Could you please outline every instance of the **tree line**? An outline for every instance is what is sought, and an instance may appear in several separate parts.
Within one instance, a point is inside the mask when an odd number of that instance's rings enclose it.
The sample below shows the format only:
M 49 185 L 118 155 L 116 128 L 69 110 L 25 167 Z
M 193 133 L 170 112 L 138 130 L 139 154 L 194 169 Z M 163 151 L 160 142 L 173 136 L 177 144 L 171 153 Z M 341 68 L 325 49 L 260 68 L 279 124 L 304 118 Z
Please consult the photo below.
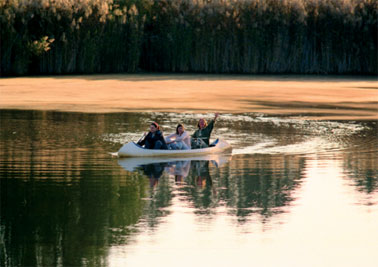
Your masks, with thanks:
M 11 75 L 89 73 L 112 73 L 145 71 L 168 72 L 230 73 L 287 73 L 310 74 L 378 74 L 377 25 L 378 1 L 372 0 L 171 0 L 0 0 L 1 76 Z

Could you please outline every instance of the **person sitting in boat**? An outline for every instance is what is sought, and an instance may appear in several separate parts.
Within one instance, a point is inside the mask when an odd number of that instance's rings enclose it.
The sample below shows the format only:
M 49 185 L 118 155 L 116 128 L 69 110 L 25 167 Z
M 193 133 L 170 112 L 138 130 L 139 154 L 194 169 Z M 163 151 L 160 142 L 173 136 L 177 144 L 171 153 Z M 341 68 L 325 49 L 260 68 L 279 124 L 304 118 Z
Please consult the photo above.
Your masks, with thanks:
M 164 138 L 162 131 L 161 132 L 160 127 L 156 122 L 152 122 L 150 125 L 150 130 L 148 134 L 146 133 L 144 134 L 144 138 L 136 144 L 143 146 L 148 149 L 168 149 L 167 145 Z
M 213 130 L 214 124 L 216 120 L 220 113 L 216 113 L 214 118 L 208 125 L 205 119 L 201 118 L 197 124 L 198 128 L 193 134 L 191 137 L 192 137 L 191 142 L 191 147 L 192 149 L 203 148 L 209 147 L 210 138 L 212 130 Z
M 176 128 L 176 132 L 168 136 L 167 135 L 166 142 L 167 144 L 169 149 L 176 150 L 187 150 L 191 148 L 191 140 L 189 135 L 185 130 L 183 125 L 182 124 L 178 124 Z

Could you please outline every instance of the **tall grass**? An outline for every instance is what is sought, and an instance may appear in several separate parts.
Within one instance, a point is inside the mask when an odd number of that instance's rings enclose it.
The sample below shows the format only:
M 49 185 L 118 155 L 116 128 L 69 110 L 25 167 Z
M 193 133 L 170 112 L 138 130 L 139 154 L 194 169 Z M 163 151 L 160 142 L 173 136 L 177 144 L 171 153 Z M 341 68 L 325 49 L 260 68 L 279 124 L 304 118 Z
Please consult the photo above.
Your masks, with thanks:
M 124 1 L 120 4 L 107 0 L 27 0 L 21 1 L 11 0 L 7 1 L 1 0 L 0 8 L 1 20 L 1 73 L 6 74 L 55 73 L 80 73 L 136 71 L 138 67 L 143 34 L 144 17 L 140 15 L 134 1 Z M 28 44 L 39 40 L 45 36 L 54 39 L 48 52 L 42 53 L 38 56 L 31 52 Z
M 0 0 L 1 52 L 1 75 L 22 74 L 134 72 L 139 70 L 173 72 L 240 73 L 337 73 L 378 74 L 377 25 L 378 2 L 374 0 L 202 0 L 18 0 Z

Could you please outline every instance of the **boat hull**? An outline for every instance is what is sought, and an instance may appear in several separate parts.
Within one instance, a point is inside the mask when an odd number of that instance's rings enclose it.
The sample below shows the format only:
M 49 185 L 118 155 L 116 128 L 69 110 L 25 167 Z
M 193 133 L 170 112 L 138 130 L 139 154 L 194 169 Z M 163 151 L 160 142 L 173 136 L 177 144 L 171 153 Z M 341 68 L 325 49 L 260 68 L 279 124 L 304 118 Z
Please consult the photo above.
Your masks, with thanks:
M 216 146 L 206 148 L 186 150 L 164 150 L 150 149 L 146 149 L 140 146 L 133 142 L 130 142 L 122 146 L 118 152 L 118 157 L 187 157 L 199 155 L 213 154 L 217 153 L 221 153 L 225 151 L 231 151 L 232 149 L 230 144 L 223 140 L 219 140 Z

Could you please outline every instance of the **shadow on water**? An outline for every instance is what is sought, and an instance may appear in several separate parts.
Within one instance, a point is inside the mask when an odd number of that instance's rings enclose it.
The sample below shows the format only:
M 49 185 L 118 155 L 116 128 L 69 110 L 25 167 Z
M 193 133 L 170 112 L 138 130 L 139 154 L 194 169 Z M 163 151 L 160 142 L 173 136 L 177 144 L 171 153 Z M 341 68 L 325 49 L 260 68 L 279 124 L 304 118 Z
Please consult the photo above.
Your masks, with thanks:
M 258 117 L 249 114 L 221 116 L 214 134 L 223 136 L 234 145 L 234 155 L 177 159 L 113 159 L 108 153 L 117 150 L 121 144 L 129 140 L 137 140 L 150 120 L 160 120 L 167 132 L 172 131 L 179 120 L 188 125 L 188 131 L 192 131 L 199 115 L 179 114 L 93 114 L 23 111 L 1 111 L 0 150 L 0 266 L 106 266 L 109 259 L 110 248 L 119 245 L 132 244 L 141 232 L 154 231 L 170 216 L 175 214 L 177 202 L 191 214 L 205 223 L 225 215 L 233 217 L 237 226 L 253 221 L 268 225 L 280 214 L 290 212 L 305 179 L 306 166 L 309 155 L 320 155 L 328 159 L 336 158 L 342 162 L 348 181 L 352 181 L 352 188 L 373 200 L 365 204 L 376 205 L 374 198 L 378 189 L 376 123 L 365 123 L 310 122 L 290 119 Z

